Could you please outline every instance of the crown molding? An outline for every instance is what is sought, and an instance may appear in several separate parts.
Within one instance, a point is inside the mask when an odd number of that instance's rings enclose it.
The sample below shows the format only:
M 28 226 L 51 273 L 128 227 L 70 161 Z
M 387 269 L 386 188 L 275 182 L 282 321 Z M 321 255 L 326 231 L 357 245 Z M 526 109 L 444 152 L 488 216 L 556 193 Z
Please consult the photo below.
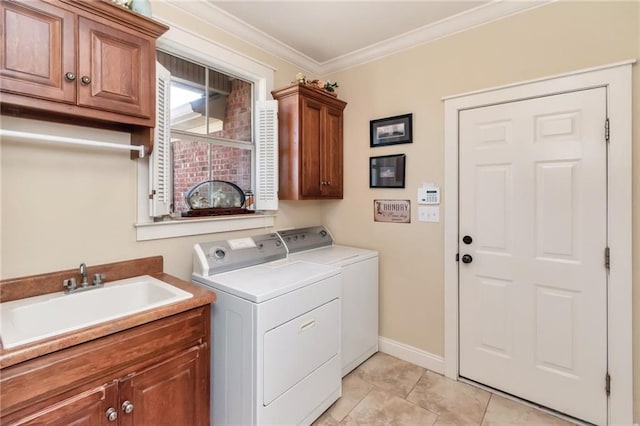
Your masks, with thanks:
M 513 1 L 505 0 L 496 0 L 491 2 L 452 16 L 443 20 L 430 24 L 355 51 L 319 64 L 317 70 L 319 75 L 325 75 L 362 65 L 435 40 L 461 32 L 519 13 L 556 1 L 556 0 Z
M 171 5 L 239 39 L 264 51 L 301 68 L 301 71 L 316 75 L 321 64 L 304 54 L 262 31 L 252 26 L 205 0 L 190 0 L 186 1 L 171 2 Z
M 173 3 L 173 5 L 221 30 L 298 67 L 304 72 L 321 77 L 340 71 L 362 65 L 405 50 L 457 33 L 556 1 L 557 0 L 543 0 L 521 1 L 496 0 L 450 17 L 355 51 L 324 62 L 318 62 L 212 4 L 204 0 L 192 0 Z

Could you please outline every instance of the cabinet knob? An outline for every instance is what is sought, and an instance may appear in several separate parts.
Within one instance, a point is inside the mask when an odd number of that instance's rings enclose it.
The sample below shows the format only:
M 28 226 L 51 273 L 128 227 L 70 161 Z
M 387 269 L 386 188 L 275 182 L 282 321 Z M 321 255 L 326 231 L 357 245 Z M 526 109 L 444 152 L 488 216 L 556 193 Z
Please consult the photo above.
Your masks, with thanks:
M 108 409 L 105 414 L 107 419 L 109 422 L 113 422 L 117 420 L 118 417 L 117 412 L 115 408 L 112 407 Z
M 72 72 L 67 72 L 65 75 L 65 79 L 68 81 L 74 81 L 76 78 L 76 74 Z
M 134 405 L 129 401 L 127 399 L 122 405 L 122 409 L 126 414 L 130 414 L 133 410 L 134 409 Z
M 87 85 L 91 83 L 91 78 L 88 76 L 82 76 L 81 79 L 81 83 L 85 85 Z

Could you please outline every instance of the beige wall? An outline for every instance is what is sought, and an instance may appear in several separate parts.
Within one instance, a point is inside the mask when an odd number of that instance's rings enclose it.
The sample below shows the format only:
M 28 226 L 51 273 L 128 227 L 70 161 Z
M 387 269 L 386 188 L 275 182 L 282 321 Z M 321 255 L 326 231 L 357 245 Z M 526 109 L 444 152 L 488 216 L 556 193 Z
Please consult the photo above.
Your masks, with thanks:
M 325 222 L 342 243 L 378 249 L 381 254 L 380 335 L 438 355 L 443 355 L 443 223 L 417 222 L 416 189 L 426 181 L 434 182 L 443 188 L 443 108 L 442 97 L 640 57 L 640 2 L 625 2 L 566 2 L 552 4 L 406 51 L 378 61 L 332 75 L 329 79 L 339 81 L 339 96 L 349 102 L 345 114 L 345 200 L 325 206 Z M 640 147 L 634 151 L 634 274 L 635 420 L 640 421 L 640 359 L 640 183 Z M 368 120 L 413 112 L 414 140 L 412 144 L 370 149 Z M 407 173 L 406 190 L 368 189 L 368 156 L 407 153 Z M 372 199 L 412 199 L 412 224 L 374 223 L 372 219 Z M 637 64 L 634 68 L 635 99 L 634 132 L 636 142 L 640 138 L 639 101 L 640 73 Z
M 443 107 L 440 97 L 633 58 L 640 58 L 640 2 L 583 2 L 555 3 L 391 56 L 385 59 L 329 76 L 340 83 L 339 96 L 349 103 L 345 112 L 345 200 L 321 202 L 281 202 L 276 227 L 300 226 L 325 222 L 341 243 L 378 249 L 381 253 L 380 328 L 381 335 L 438 355 L 443 355 L 443 224 L 416 222 L 415 190 L 423 181 L 433 181 L 443 187 Z M 165 270 L 187 280 L 191 271 L 191 248 L 195 242 L 257 233 L 250 231 L 143 242 L 135 241 L 136 193 L 136 167 L 126 154 L 3 141 L 0 147 L 0 238 L 0 277 L 5 278 L 75 267 L 82 261 L 93 264 L 158 254 L 165 257 Z M 275 87 L 285 86 L 293 79 L 298 69 L 182 13 L 163 2 L 153 2 L 154 13 L 277 68 Z M 635 401 L 640 401 L 640 234 L 640 150 L 637 143 L 634 158 L 634 355 Z M 410 112 L 414 113 L 414 144 L 369 149 L 368 120 Z M 405 190 L 368 189 L 368 156 L 407 153 L 407 184 Z M 372 201 L 378 198 L 411 198 L 413 222 L 409 225 L 372 223 Z M 640 140 L 640 70 L 634 66 L 634 140 Z M 94 132 L 85 129 L 30 122 L 26 126 L 83 136 Z M 640 423 L 640 402 L 635 403 L 635 421 Z M 126 135 L 103 135 L 120 141 Z
M 153 255 L 164 255 L 165 271 L 185 279 L 190 279 L 192 248 L 196 242 L 250 235 L 264 231 L 260 229 L 232 233 L 207 235 L 142 242 L 137 242 L 134 225 L 136 218 L 136 162 L 128 159 L 129 153 L 4 140 L 0 143 L 0 192 L 1 196 L 0 225 L 1 248 L 0 255 L 0 279 L 77 267 L 83 261 L 90 265 Z M 163 2 L 152 2 L 153 12 L 157 16 L 196 31 L 208 38 L 275 68 L 275 87 L 285 86 L 293 80 L 299 69 L 198 21 Z M 18 126 L 22 129 L 120 142 L 128 141 L 128 134 L 3 117 L 4 125 Z M 276 222 L 276 228 L 317 224 L 322 222 L 322 202 L 281 202 Z
M 634 337 L 633 353 L 634 365 L 633 371 L 634 383 L 634 423 L 640 423 L 640 142 L 640 65 L 636 64 L 634 68 L 633 81 L 633 150 L 633 255 L 633 315 Z M 636 48 L 635 58 L 640 59 L 640 5 L 636 4 L 636 32 L 635 36 Z

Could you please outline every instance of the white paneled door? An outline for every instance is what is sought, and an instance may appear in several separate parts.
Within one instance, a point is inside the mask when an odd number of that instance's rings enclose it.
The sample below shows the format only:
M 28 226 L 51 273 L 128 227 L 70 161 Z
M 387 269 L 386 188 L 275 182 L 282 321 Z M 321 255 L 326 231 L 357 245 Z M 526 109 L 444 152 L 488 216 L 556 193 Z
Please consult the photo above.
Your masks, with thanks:
M 585 90 L 460 111 L 459 168 L 459 276 L 460 376 L 595 424 L 607 424 L 607 404 L 605 380 L 607 369 L 607 270 L 605 264 L 605 249 L 607 245 L 607 184 L 605 127 L 606 113 L 606 88 Z

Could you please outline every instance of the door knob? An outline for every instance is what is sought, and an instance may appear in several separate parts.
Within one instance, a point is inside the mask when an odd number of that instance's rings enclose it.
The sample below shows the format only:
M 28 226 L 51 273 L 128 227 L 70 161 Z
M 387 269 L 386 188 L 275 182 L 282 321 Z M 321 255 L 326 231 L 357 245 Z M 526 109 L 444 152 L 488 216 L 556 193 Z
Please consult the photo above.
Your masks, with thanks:
M 462 256 L 462 262 L 466 264 L 468 264 L 472 262 L 472 256 L 468 254 L 466 254 Z
M 75 80 L 76 78 L 76 77 L 75 73 L 71 72 L 67 72 L 65 75 L 66 80 L 71 81 Z
M 82 77 L 81 78 L 81 83 L 84 85 L 89 85 L 87 84 L 91 83 L 91 78 L 88 76 L 84 76 Z
M 462 240 L 466 245 L 471 244 L 473 240 L 471 236 L 467 235 L 465 235 Z

